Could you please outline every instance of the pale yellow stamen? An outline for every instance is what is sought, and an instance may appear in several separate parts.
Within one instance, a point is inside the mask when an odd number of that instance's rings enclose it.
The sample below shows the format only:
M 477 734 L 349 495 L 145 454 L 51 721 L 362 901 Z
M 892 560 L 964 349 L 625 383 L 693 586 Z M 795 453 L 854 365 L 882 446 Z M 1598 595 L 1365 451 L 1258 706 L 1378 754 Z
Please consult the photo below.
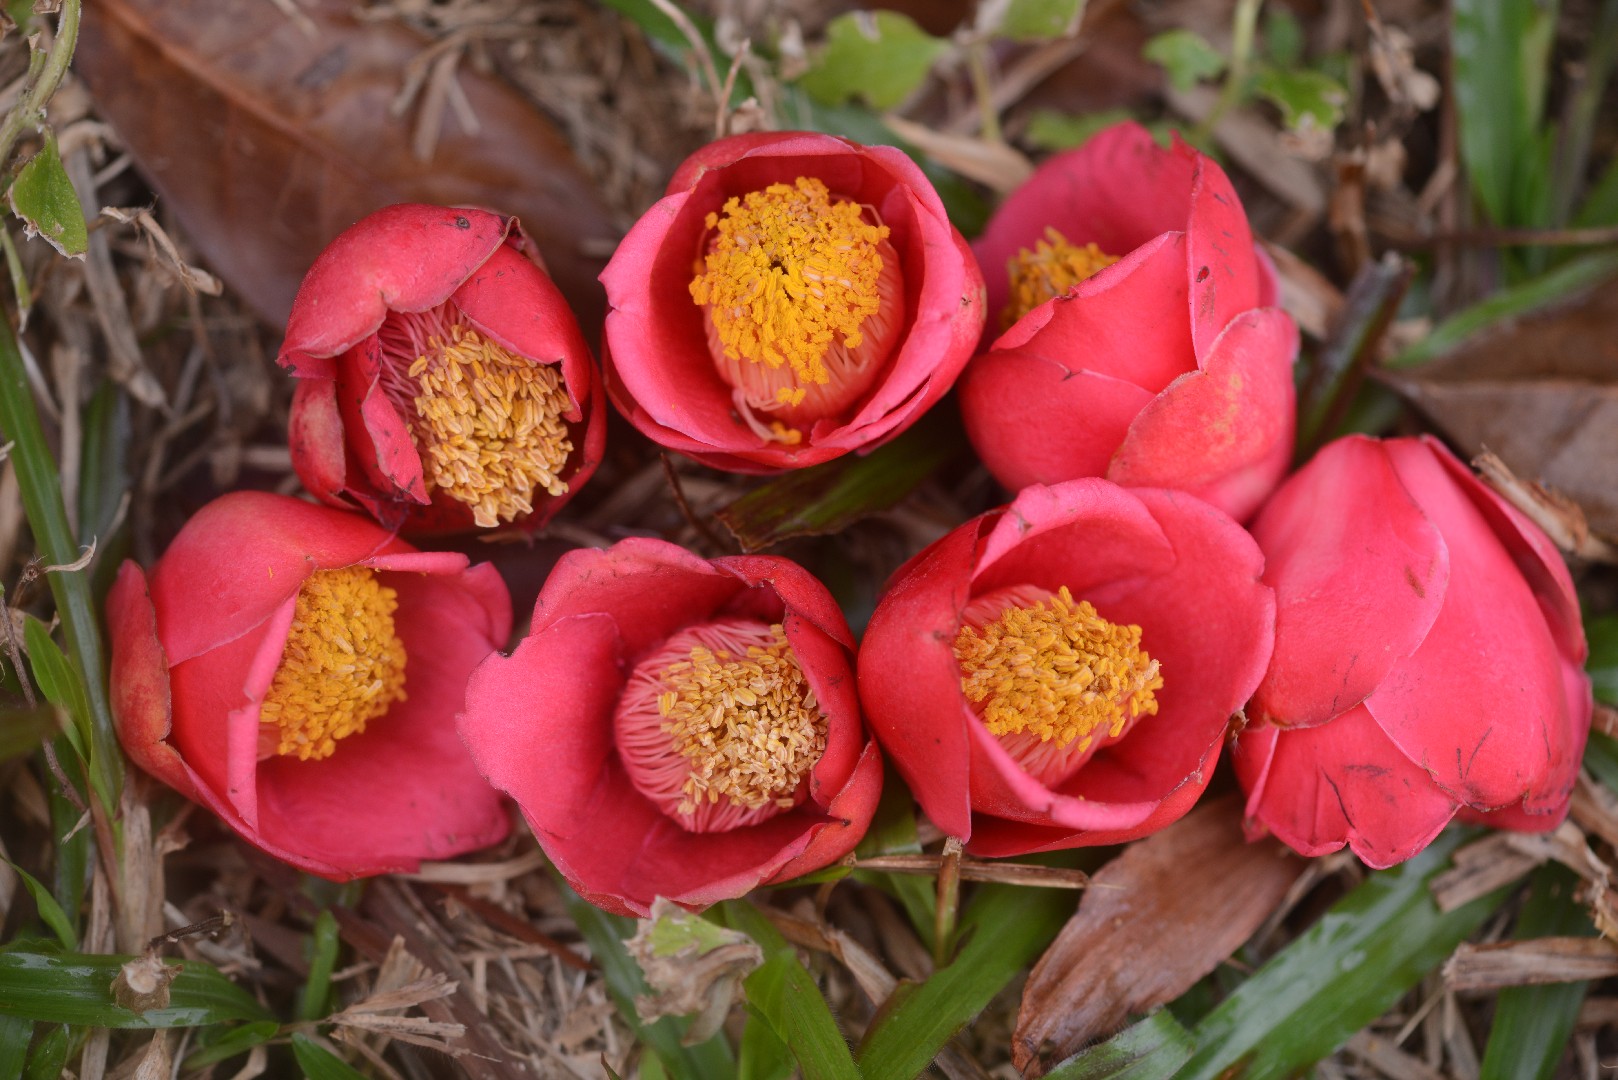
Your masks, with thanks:
M 825 384 L 831 379 L 823 358 L 835 344 L 857 351 L 863 340 L 862 323 L 880 310 L 882 299 L 878 286 L 884 263 L 878 247 L 889 235 L 887 226 L 867 223 L 859 204 L 833 198 L 822 180 L 799 177 L 794 184 L 777 183 L 742 197 L 732 197 L 719 213 L 709 213 L 705 224 L 715 234 L 689 290 L 695 303 L 707 308 L 725 357 L 780 367 L 788 363 L 800 383 Z M 778 389 L 775 402 L 789 406 L 800 404 L 806 391 L 801 387 Z
M 1118 261 L 1118 257 L 1105 253 L 1093 242 L 1080 247 L 1070 243 L 1056 229 L 1047 227 L 1044 239 L 1037 241 L 1034 250 L 1022 249 L 1008 264 L 1010 280 L 1010 301 L 1002 314 L 1002 325 L 1007 328 L 1030 311 L 1054 297 L 1065 295 L 1070 288 Z
M 301 761 L 331 756 L 339 739 L 364 731 L 367 723 L 386 714 L 391 706 L 405 699 L 405 647 L 395 632 L 393 615 L 398 605 L 396 590 L 381 584 L 372 570 L 362 567 L 317 571 L 304 582 L 296 599 L 293 619 L 281 661 L 260 708 L 260 720 L 273 753 L 297 756 Z
M 980 628 L 963 625 L 953 649 L 962 672 L 962 689 L 969 701 L 981 705 L 980 714 L 989 731 L 997 736 L 1024 735 L 1064 748 L 1078 740 L 1078 750 L 1087 750 L 1100 732 L 1116 739 L 1137 716 L 1156 714 L 1158 706 L 1153 692 L 1164 685 L 1157 663 L 1141 647 L 1141 628 L 1137 625 L 1117 625 L 1101 617 L 1087 600 L 1075 603 L 1066 586 L 1047 601 L 1008 606 L 996 620 Z
M 436 336 L 428 338 L 428 350 L 411 364 L 407 373 L 417 383 L 414 405 L 418 417 L 411 430 L 423 460 L 428 490 L 439 489 L 472 508 L 474 521 L 479 527 L 492 527 L 532 512 L 535 490 L 558 496 L 569 490 L 561 475 L 574 448 L 563 415 L 572 407 L 557 364 L 536 363 L 513 354 L 469 328 L 453 325 L 448 342 Z
M 690 764 L 678 812 L 691 815 L 702 802 L 726 800 L 733 806 L 755 809 L 771 804 L 790 809 L 799 783 L 818 761 L 826 747 L 826 721 L 779 624 L 771 626 L 772 644 L 747 648 L 745 657 L 733 657 L 729 651 L 693 646 L 688 659 L 664 667 L 660 677 L 666 689 L 657 700 L 663 731 L 671 737 L 675 749 Z

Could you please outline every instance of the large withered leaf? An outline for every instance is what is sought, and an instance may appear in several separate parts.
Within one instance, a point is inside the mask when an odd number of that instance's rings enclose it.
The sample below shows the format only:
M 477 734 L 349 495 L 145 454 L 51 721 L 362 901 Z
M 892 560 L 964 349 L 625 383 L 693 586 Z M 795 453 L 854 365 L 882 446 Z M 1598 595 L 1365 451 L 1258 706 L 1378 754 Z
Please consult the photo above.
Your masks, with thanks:
M 204 258 L 263 318 L 283 324 L 302 275 L 330 238 L 365 214 L 388 204 L 409 201 L 476 206 L 518 215 L 592 338 L 605 302 L 596 278 L 616 233 L 595 189 L 550 121 L 511 87 L 461 64 L 454 75 L 479 128 L 469 133 L 449 109 L 429 161 L 413 152 L 414 116 L 394 117 L 389 107 L 401 91 L 407 66 L 428 43 L 404 27 L 356 21 L 351 0 L 300 0 L 309 22 L 296 22 L 264 0 L 95 0 L 88 4 L 74 65 L 92 88 L 97 107 L 182 223 Z
M 1618 539 L 1618 281 L 1609 281 L 1568 304 L 1481 331 L 1434 360 L 1388 379 L 1470 456 L 1487 449 L 1498 455 L 1517 476 L 1546 484 L 1579 503 L 1594 531 Z
M 1280 904 L 1306 864 L 1273 839 L 1248 845 L 1242 837 L 1240 797 L 1234 794 L 1201 803 L 1180 822 L 1131 846 L 1094 875 L 1078 910 L 1033 969 L 1024 991 L 1012 1047 L 1015 1064 L 1022 1070 L 1048 1050 L 1050 1061 L 1068 1057 L 1091 1039 L 1114 1032 L 1127 1018 L 1178 997 L 1240 947 Z

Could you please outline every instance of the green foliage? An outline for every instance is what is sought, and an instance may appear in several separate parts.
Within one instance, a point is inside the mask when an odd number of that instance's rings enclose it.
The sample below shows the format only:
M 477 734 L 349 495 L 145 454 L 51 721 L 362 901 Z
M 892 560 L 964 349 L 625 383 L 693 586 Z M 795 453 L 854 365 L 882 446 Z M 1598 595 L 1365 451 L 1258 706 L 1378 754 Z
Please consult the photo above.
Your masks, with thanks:
M 325 1016 L 331 992 L 331 979 L 340 945 L 340 936 L 336 921 L 329 910 L 322 909 L 316 917 L 309 946 L 309 975 L 299 993 L 297 1015 L 300 1020 L 316 1020 Z
M 1076 115 L 1043 109 L 1032 113 L 1023 132 L 1022 141 L 1035 148 L 1053 152 L 1076 148 L 1103 129 L 1133 118 L 1127 110 L 1119 109 Z
M 1589 647 L 1586 669 L 1591 679 L 1594 696 L 1607 705 L 1618 706 L 1618 613 L 1588 618 L 1584 624 Z
M 890 109 L 901 103 L 921 85 L 935 61 L 951 48 L 949 42 L 927 34 L 910 17 L 890 11 L 847 13 L 836 18 L 827 27 L 827 44 L 815 55 L 811 69 L 799 80 L 799 85 L 823 104 L 837 105 L 859 96 L 875 109 Z
M 78 947 L 77 934 L 73 924 L 47 887 L 20 867 L 8 860 L 4 860 L 18 876 L 34 901 L 41 919 L 53 932 L 64 949 L 71 951 Z
M 1194 1046 L 1192 1037 L 1167 1009 L 1156 1012 L 1107 1040 L 1068 1059 L 1046 1074 L 1046 1080 L 1170 1080 L 1191 1056 Z
M 110 988 L 122 965 L 134 957 L 96 954 L 47 955 L 42 953 L 0 952 L 0 1016 L 14 1016 L 36 1021 L 101 1027 L 149 1029 L 194 1026 L 245 1020 L 259 1021 L 272 1018 L 251 995 L 206 963 L 188 960 L 169 986 L 169 1007 L 137 1013 L 117 1005 Z
M 255 1021 L 232 1027 L 221 1025 L 199 1029 L 198 1040 L 199 1048 L 188 1055 L 182 1063 L 182 1072 L 187 1074 L 245 1053 L 277 1036 L 282 1027 L 274 1021 Z
M 1160 33 L 1149 40 L 1142 50 L 1143 57 L 1163 68 L 1175 88 L 1182 91 L 1188 91 L 1199 82 L 1217 77 L 1226 70 L 1228 62 L 1226 57 L 1216 49 L 1201 35 L 1189 29 L 1179 28 Z
M 1271 5 L 1263 13 L 1262 40 L 1266 57 L 1273 64 L 1282 68 L 1294 68 L 1304 60 L 1304 35 L 1298 20 L 1291 12 L 1283 8 Z
M 1264 67 L 1257 72 L 1253 84 L 1256 92 L 1280 108 L 1285 126 L 1292 130 L 1301 130 L 1309 127 L 1329 131 L 1342 121 L 1348 93 L 1339 82 L 1320 71 L 1302 68 L 1288 70 L 1276 67 Z
M 0 1015 L 0 1077 L 21 1076 L 27 1057 L 27 1051 L 32 1038 L 34 1025 L 25 1018 L 4 1015 Z
M 311 1039 L 306 1034 L 293 1034 L 291 1042 L 295 1058 L 306 1080 L 368 1080 L 364 1075 Z
M 1084 13 L 1087 0 L 1011 0 L 993 33 L 1018 41 L 1036 41 L 1071 36 L 1076 33 Z
M 63 710 L 72 722 L 65 732 L 80 760 L 87 760 L 90 725 L 88 698 L 84 683 L 67 658 L 50 637 L 48 629 L 40 620 L 28 615 L 25 619 L 24 641 L 34 679 L 49 702 Z
M 88 234 L 82 206 L 60 158 L 54 134 L 47 130 L 43 146 L 22 168 L 10 186 L 8 196 L 12 210 L 29 227 L 65 256 L 80 257 L 88 248 Z

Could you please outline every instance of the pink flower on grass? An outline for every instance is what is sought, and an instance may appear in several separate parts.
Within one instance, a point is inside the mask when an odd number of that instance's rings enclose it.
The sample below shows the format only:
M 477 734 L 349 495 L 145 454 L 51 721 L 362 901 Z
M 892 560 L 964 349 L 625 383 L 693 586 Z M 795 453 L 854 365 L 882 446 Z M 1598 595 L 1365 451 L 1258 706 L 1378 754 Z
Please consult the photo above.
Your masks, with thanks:
M 482 781 L 453 726 L 471 671 L 511 632 L 510 598 L 492 565 L 469 566 L 464 555 L 418 551 L 366 518 L 281 496 L 242 492 L 220 497 L 191 518 L 147 576 L 134 562 L 125 562 L 107 601 L 114 717 L 122 746 L 139 767 L 216 814 L 249 843 L 299 868 L 334 880 L 416 869 L 421 859 L 442 859 L 495 843 L 509 830 L 498 795 Z
M 308 491 L 329 505 L 363 509 L 385 524 L 419 535 L 508 526 L 529 533 L 541 527 L 588 479 L 601 459 L 606 428 L 599 374 L 569 308 L 524 238 L 517 220 L 477 210 L 402 203 L 371 214 L 334 239 L 312 266 L 297 294 L 278 361 L 299 379 L 288 429 L 294 466 Z
M 977 854 L 996 856 L 1121 842 L 1149 834 L 1180 818 L 1207 787 L 1230 721 L 1256 687 L 1271 653 L 1274 595 L 1259 579 L 1263 559 L 1250 536 L 1223 512 L 1179 491 L 1123 488 L 1099 478 L 1025 488 L 1010 505 L 965 523 L 899 569 L 873 615 L 859 655 L 859 686 L 868 721 L 930 819 Z
M 473 675 L 459 729 L 489 782 L 515 799 L 552 862 L 583 897 L 612 912 L 645 916 L 657 896 L 698 908 L 821 868 L 851 852 L 867 828 L 881 792 L 881 760 L 861 721 L 852 670 L 853 641 L 841 612 L 824 586 L 790 560 L 765 555 L 704 559 L 662 540 L 628 539 L 605 550 L 572 550 L 559 561 L 540 593 L 530 631 L 511 656 L 491 656 Z
M 995 477 L 1008 488 L 1100 475 L 1120 484 L 1188 490 L 1240 520 L 1248 517 L 1285 473 L 1292 451 L 1294 426 L 1292 364 L 1299 343 L 1292 319 L 1277 308 L 1275 272 L 1255 245 L 1238 196 L 1218 164 L 1177 140 L 1172 150 L 1161 150 L 1142 127 L 1131 122 L 1108 129 L 1074 150 L 1052 157 L 1004 201 L 975 247 L 987 280 L 991 324 L 1005 330 L 967 369 L 959 390 L 963 417 L 973 446 Z
M 1438 442 L 1430 437 L 1377 440 L 1355 436 L 1332 442 L 1279 489 L 1252 526 L 1278 599 L 1275 653 L 1232 757 L 1248 797 L 1249 832 L 1270 832 L 1304 855 L 1319 855 L 1348 845 L 1368 866 L 1385 867 L 1415 856 L 1457 815 L 1499 827 L 1538 832 L 1554 828 L 1565 818 L 1589 729 L 1592 704 L 1579 606 L 1565 565 L 1542 531 L 1482 484 Z
M 683 163 L 660 200 L 633 226 L 601 277 L 610 301 L 603 348 L 610 394 L 620 411 L 653 441 L 717 468 L 756 473 L 803 467 L 877 445 L 904 430 L 946 393 L 971 354 L 983 325 L 983 283 L 975 261 L 925 176 L 903 152 L 820 134 L 787 132 L 741 135 L 713 142 Z

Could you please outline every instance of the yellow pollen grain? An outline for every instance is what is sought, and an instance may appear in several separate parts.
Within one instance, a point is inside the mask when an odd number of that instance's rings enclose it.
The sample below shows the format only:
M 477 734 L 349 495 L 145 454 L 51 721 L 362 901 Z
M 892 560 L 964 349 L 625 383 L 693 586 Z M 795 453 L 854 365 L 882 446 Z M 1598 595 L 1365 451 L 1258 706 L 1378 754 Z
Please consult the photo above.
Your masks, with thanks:
M 361 567 L 317 571 L 301 586 L 282 659 L 260 708 L 260 723 L 278 728 L 272 735 L 278 755 L 295 755 L 301 760 L 322 759 L 334 753 L 337 740 L 364 731 L 367 723 L 386 714 L 391 706 L 405 699 L 405 647 L 395 632 L 393 615 L 398 605 L 395 590 L 381 584 L 372 570 Z
M 982 704 L 981 717 L 995 736 L 1024 733 L 1062 748 L 1079 739 L 1086 750 L 1100 729 L 1115 739 L 1134 718 L 1158 712 L 1154 691 L 1164 686 L 1158 664 L 1140 647 L 1141 629 L 1138 625 L 1117 625 L 1099 616 L 1089 601 L 1075 603 L 1066 586 L 1055 596 L 1027 607 L 1011 605 L 996 620 L 980 629 L 963 625 L 953 649 L 962 672 L 962 690 L 970 701 Z
M 1047 227 L 1044 239 L 1037 241 L 1034 250 L 1022 249 L 1008 264 L 1010 280 L 1010 301 L 1002 314 L 1002 327 L 1008 327 L 1030 311 L 1054 297 L 1064 295 L 1072 287 L 1118 261 L 1118 257 L 1104 253 L 1094 242 L 1079 247 L 1068 242 L 1058 230 Z
M 792 184 L 778 183 L 726 202 L 721 213 L 709 213 L 705 224 L 714 234 L 701 267 L 689 286 L 694 303 L 707 308 L 727 358 L 766 363 L 774 369 L 787 362 L 802 383 L 827 384 L 830 376 L 822 359 L 839 338 L 851 351 L 862 344 L 861 324 L 882 307 L 878 284 L 884 264 L 877 245 L 890 234 L 887 226 L 867 223 L 858 204 L 834 198 L 819 179 L 800 177 Z
M 455 325 L 449 342 L 430 337 L 429 352 L 417 358 L 407 371 L 418 387 L 414 400 L 417 417 L 411 431 L 423 459 L 429 491 L 437 489 L 470 506 L 477 526 L 492 527 L 532 512 L 536 489 L 557 497 L 569 489 L 560 477 L 574 448 L 562 415 L 572 407 L 557 366 L 516 356 L 470 329 Z
M 689 660 L 672 663 L 659 676 L 668 690 L 657 700 L 663 729 L 690 767 L 678 813 L 691 815 L 700 803 L 727 800 L 734 806 L 756 809 L 772 804 L 791 809 L 798 784 L 819 760 L 826 747 L 826 721 L 779 624 L 771 626 L 774 642 L 767 646 L 749 646 L 745 658 L 733 657 L 729 651 L 693 646 Z

